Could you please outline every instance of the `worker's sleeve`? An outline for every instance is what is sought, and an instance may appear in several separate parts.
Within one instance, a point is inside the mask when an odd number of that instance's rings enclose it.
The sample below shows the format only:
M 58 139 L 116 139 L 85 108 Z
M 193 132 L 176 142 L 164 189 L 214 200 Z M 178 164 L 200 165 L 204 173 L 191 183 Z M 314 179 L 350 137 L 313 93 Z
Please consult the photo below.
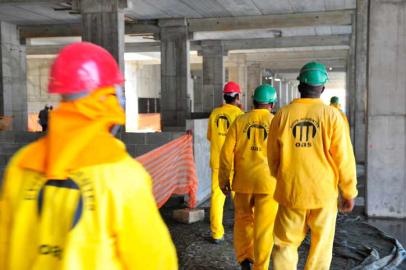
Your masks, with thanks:
M 268 163 L 272 177 L 278 178 L 277 177 L 280 161 L 280 146 L 278 140 L 280 117 L 278 113 L 273 119 L 271 123 L 268 140 L 267 147 Z
M 229 182 L 231 174 L 233 173 L 234 164 L 234 153 L 236 145 L 237 139 L 237 121 L 234 121 L 227 133 L 227 135 L 221 151 L 220 158 L 219 179 L 219 183 L 220 187 L 222 187 Z
M 212 123 L 211 119 L 212 117 L 211 114 L 208 120 L 207 136 L 208 141 L 211 141 L 211 121 Z
M 23 148 L 16 153 L 11 159 L 5 170 L 3 179 L 2 184 L 0 187 L 0 269 L 9 269 L 5 266 L 7 266 L 9 257 L 8 254 L 8 250 L 10 246 L 10 237 L 11 229 L 13 225 L 13 218 L 12 220 L 15 204 L 15 200 L 19 195 L 22 183 L 21 181 L 23 178 L 21 174 L 21 171 L 16 165 L 19 161 L 25 148 Z
M 339 173 L 339 180 L 338 184 L 341 191 L 341 195 L 346 199 L 352 199 L 356 197 L 358 193 L 356 186 L 357 185 L 356 170 L 356 163 L 355 159 L 352 145 L 348 128 L 345 126 L 347 125 L 342 117 L 336 113 L 332 120 L 333 128 L 332 139 L 330 148 L 330 152 L 332 156 Z
M 167 228 L 160 215 L 154 198 L 152 194 L 151 180 L 148 174 L 141 171 L 135 179 L 129 179 L 123 189 L 119 204 L 115 207 L 118 244 L 118 252 L 125 269 L 174 270 L 178 270 L 176 251 Z
M 2 186 L 0 190 L 0 269 L 7 269 L 6 267 L 8 255 L 7 253 L 9 245 L 9 239 L 11 222 L 10 207 L 11 207 L 10 202 L 9 194 L 7 184 L 8 186 L 9 180 L 5 177 L 4 177 Z

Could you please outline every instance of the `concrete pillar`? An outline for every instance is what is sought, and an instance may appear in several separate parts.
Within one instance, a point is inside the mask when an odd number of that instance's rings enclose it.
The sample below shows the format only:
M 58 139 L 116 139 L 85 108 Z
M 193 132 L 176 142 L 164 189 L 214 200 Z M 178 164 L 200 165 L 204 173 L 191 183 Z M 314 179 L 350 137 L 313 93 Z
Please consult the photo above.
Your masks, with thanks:
M 240 97 L 244 107 L 245 109 L 247 104 L 248 98 L 247 91 L 246 86 L 247 88 L 247 72 L 246 57 L 247 56 L 243 55 L 234 56 L 236 55 L 231 55 L 227 57 L 228 59 L 228 81 L 233 81 L 239 84 L 241 88 L 242 93 L 241 97 Z
M 123 8 L 126 8 L 126 1 L 116 0 L 81 0 L 80 3 L 81 7 L 82 27 L 82 40 L 91 42 L 100 45 L 110 52 L 115 58 L 124 72 L 124 52 L 125 48 L 124 33 L 124 15 Z
M 367 80 L 367 69 L 368 35 L 368 14 L 369 0 L 357 0 L 356 23 L 356 48 L 355 71 L 356 75 L 355 86 L 355 100 L 354 125 L 354 145 L 356 158 L 358 162 L 365 163 L 366 153 L 366 112 Z
M 284 106 L 285 100 L 285 96 L 282 90 L 282 83 L 279 79 L 279 77 L 276 81 L 274 76 L 274 81 L 273 85 L 277 93 L 278 100 L 276 108 L 279 109 Z
M 261 84 L 262 78 L 262 69 L 260 64 L 254 63 L 253 64 L 249 64 L 247 67 L 247 105 L 246 110 L 251 110 L 253 107 L 252 101 L 252 97 L 254 93 L 255 88 L 259 86 Z
M 191 106 L 191 99 L 190 64 L 189 58 L 190 50 L 190 46 L 189 35 L 187 27 L 187 23 L 185 19 L 168 19 L 159 21 L 161 42 L 161 124 L 164 131 L 183 130 L 186 128 L 186 119 L 190 118 Z
M 27 102 L 27 90 L 26 67 L 26 55 L 25 46 L 21 45 L 20 44 L 19 32 L 16 25 L 4 22 L 0 22 L 0 116 L 12 117 L 12 121 L 10 129 L 15 130 L 27 130 L 28 123 Z
M 369 30 L 368 92 L 367 129 L 367 184 L 366 213 L 370 216 L 406 218 L 406 198 L 405 194 L 406 178 L 406 84 L 406 1 L 392 1 L 370 0 Z
M 347 59 L 346 82 L 346 112 L 347 116 L 350 126 L 350 133 L 353 144 L 355 144 L 354 132 L 355 130 L 355 113 L 356 101 L 355 103 L 356 97 L 356 80 L 355 73 L 356 69 L 355 58 L 356 53 L 355 49 L 356 43 L 356 33 L 353 32 L 351 36 L 350 48 Z M 353 25 L 355 25 L 355 16 L 353 16 Z
M 289 104 L 292 100 L 293 102 L 294 96 L 294 90 L 290 81 L 289 81 L 286 83 L 288 95 L 288 102 Z
M 225 82 L 225 77 L 224 56 L 228 54 L 224 49 L 223 44 L 221 40 L 208 40 L 206 41 L 202 41 L 201 44 L 202 49 L 200 54 L 203 58 L 203 112 L 211 112 L 215 108 L 223 104 L 223 94 L 222 90 Z

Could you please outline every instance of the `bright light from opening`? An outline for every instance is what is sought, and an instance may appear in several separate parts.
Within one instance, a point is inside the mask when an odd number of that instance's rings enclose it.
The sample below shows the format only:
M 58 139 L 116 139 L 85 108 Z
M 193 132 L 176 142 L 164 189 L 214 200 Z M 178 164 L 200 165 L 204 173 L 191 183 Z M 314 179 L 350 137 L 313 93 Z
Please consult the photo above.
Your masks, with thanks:
M 274 81 L 278 82 L 282 80 L 280 78 L 276 78 L 275 77 Z

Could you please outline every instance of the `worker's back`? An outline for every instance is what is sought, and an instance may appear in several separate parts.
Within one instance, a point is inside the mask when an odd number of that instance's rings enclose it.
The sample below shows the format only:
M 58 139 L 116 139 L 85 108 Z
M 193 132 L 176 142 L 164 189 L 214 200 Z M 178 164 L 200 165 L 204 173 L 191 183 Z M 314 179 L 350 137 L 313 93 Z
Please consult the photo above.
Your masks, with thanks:
M 270 139 L 268 146 L 271 172 L 277 179 L 277 185 L 274 198 L 280 203 L 288 207 L 306 209 L 320 208 L 330 203 L 336 203 L 338 194 L 338 185 L 340 180 L 344 194 L 352 193 L 350 197 L 357 191 L 345 187 L 346 181 L 355 180 L 355 162 L 350 139 L 343 120 L 336 109 L 326 105 L 319 99 L 310 98 L 295 99 L 291 104 L 281 109 L 276 115 L 272 123 Z
M 273 116 L 267 109 L 255 109 L 237 118 L 230 129 L 225 143 L 223 147 L 226 148 L 222 153 L 229 153 L 234 155 L 234 169 L 235 173 L 232 185 L 232 190 L 236 192 L 245 193 L 254 193 L 273 194 L 275 186 L 275 179 L 270 174 L 267 159 L 267 139 L 269 135 L 269 130 Z M 228 168 L 232 164 L 226 164 L 230 158 L 222 155 L 221 161 L 224 165 L 223 168 Z M 230 151 L 230 147 L 235 149 Z
M 66 180 L 47 180 L 41 173 L 21 168 L 18 163 L 32 145 L 20 151 L 12 160 L 6 171 L 1 200 L 0 221 L 0 268 L 4 270 L 52 269 L 77 270 L 162 269 L 177 269 L 176 253 L 168 232 L 159 214 L 151 190 L 151 178 L 142 166 L 129 156 L 117 162 L 83 167 L 72 172 Z
M 223 146 L 228 130 L 234 121 L 238 116 L 243 114 L 240 108 L 234 105 L 229 104 L 225 104 L 213 110 L 209 118 L 207 137 L 210 142 L 211 154 L 210 166 L 215 169 L 219 168 L 219 158 L 222 146 Z

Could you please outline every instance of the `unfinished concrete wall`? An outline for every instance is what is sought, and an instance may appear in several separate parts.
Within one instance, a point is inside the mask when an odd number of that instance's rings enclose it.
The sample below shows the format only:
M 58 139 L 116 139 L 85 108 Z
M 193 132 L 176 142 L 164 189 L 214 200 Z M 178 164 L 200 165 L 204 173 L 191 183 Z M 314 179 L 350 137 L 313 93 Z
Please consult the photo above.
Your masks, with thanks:
M 370 6 L 369 33 L 369 60 L 367 138 L 367 212 L 368 216 L 396 217 L 401 218 L 406 217 L 406 198 L 405 194 L 406 184 L 406 75 L 406 1 L 400 0 L 383 1 L 379 0 L 372 0 Z
M 51 105 L 56 106 L 60 100 L 59 95 L 52 95 L 48 94 L 48 88 L 49 74 L 50 68 L 54 58 L 39 58 L 27 57 L 27 95 L 28 93 L 27 101 L 28 113 L 36 113 L 36 114 L 48 104 Z
M 137 90 L 139 98 L 160 98 L 161 86 L 161 78 L 160 73 L 161 75 L 160 65 L 141 65 L 137 71 L 136 75 L 137 77 Z
M 11 128 L 14 130 L 27 130 L 28 123 L 27 110 L 27 87 L 25 77 L 26 79 L 26 47 L 20 44 L 19 32 L 16 25 L 0 21 L 0 115 L 7 116 L 12 118 Z
M 195 160 L 198 179 L 199 183 L 198 184 L 197 203 L 199 204 L 203 202 L 210 197 L 211 193 L 211 179 L 210 158 L 210 145 L 207 139 L 207 131 L 208 119 L 200 119 L 196 120 L 187 120 L 187 128 L 193 130 L 194 142 L 194 154 Z
M 181 132 L 163 132 L 161 133 L 123 133 L 119 138 L 126 144 L 127 150 L 131 156 L 136 157 L 142 155 L 167 143 L 185 134 Z M 2 131 L 0 134 L 0 185 L 2 180 L 2 172 L 8 163 L 11 156 L 19 149 L 25 145 L 34 141 L 44 135 L 44 133 L 17 132 L 11 131 Z

